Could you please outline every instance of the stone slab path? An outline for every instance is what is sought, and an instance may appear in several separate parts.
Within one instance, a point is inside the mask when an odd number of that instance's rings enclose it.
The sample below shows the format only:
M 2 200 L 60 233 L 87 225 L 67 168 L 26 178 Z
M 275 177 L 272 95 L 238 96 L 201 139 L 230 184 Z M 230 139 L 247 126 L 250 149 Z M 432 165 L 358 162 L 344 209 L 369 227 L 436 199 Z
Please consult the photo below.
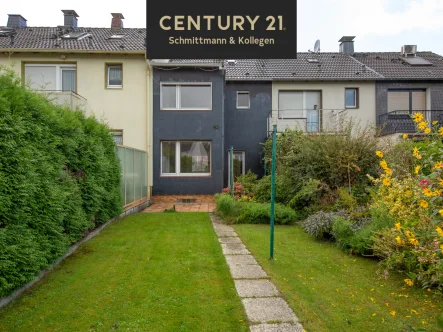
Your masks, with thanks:
M 253 257 L 237 235 L 231 226 L 220 223 L 218 218 L 211 214 L 211 218 L 215 232 L 216 232 L 236 287 L 237 292 L 243 303 L 250 325 L 250 332 L 300 332 L 304 331 L 296 316 L 273 283 L 269 279 L 266 273 Z

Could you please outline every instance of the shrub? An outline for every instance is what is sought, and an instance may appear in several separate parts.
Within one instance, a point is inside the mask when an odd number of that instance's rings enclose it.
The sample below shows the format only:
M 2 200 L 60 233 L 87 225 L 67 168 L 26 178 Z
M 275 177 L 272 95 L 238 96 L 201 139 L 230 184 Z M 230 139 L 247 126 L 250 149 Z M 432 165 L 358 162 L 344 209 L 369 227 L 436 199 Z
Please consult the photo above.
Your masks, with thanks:
M 256 224 L 270 224 L 270 204 L 264 203 L 241 203 L 240 213 L 236 220 L 237 223 Z M 296 213 L 291 209 L 280 204 L 275 204 L 274 222 L 281 225 L 288 224 L 296 220 Z
M 80 239 L 87 230 L 119 214 L 121 210 L 120 177 L 120 166 L 112 138 L 107 127 L 94 119 L 86 117 L 81 111 L 73 111 L 53 104 L 41 94 L 26 89 L 12 70 L 0 67 L 0 296 L 8 295 L 14 289 L 33 279 L 38 272 L 52 263 L 66 251 L 69 245 Z
M 345 218 L 349 215 L 343 210 L 340 211 L 327 213 L 323 211 L 320 211 L 310 216 L 303 221 L 301 225 L 304 230 L 311 235 L 318 239 L 327 239 L 331 238 L 332 227 L 334 222 L 337 217 L 343 217 Z
M 264 224 L 270 224 L 270 203 L 265 203 L 243 202 L 241 200 L 237 200 L 228 195 L 215 195 L 216 203 L 216 214 L 223 218 L 226 221 L 230 223 Z M 274 220 L 276 224 L 287 224 L 296 220 L 296 213 L 291 209 L 279 204 L 275 204 L 275 209 Z
M 275 202 L 281 203 L 285 205 L 289 202 L 292 197 L 294 193 L 295 188 L 291 184 L 290 179 L 283 175 L 276 174 L 275 193 Z M 254 191 L 254 199 L 258 202 L 270 202 L 271 196 L 271 175 L 268 175 L 259 180 L 253 191 Z
M 315 134 L 309 135 L 299 131 L 288 130 L 277 137 L 277 172 L 288 177 L 293 187 L 299 189 L 307 179 L 315 179 L 326 185 L 332 190 L 343 187 L 365 187 L 370 183 L 365 174 L 377 175 L 377 158 L 374 154 L 377 144 L 377 140 L 374 136 L 374 131 L 372 127 L 362 128 L 351 120 L 347 120 L 341 125 L 341 130 L 334 135 Z M 272 140 L 268 140 L 264 147 L 265 162 L 270 165 Z
M 378 188 L 374 198 L 373 206 L 377 208 L 385 207 L 384 218 L 390 218 L 393 226 L 382 229 L 372 236 L 374 254 L 382 258 L 382 266 L 401 271 L 407 274 L 409 278 L 405 280 L 407 285 L 419 284 L 424 287 L 434 286 L 443 291 L 443 173 L 442 153 L 443 149 L 443 128 L 435 121 L 428 123 L 421 112 L 412 114 L 412 119 L 417 125 L 417 131 L 423 134 L 423 139 L 420 143 L 413 142 L 403 143 L 405 147 L 409 147 L 409 156 L 413 161 L 409 168 L 404 169 L 403 160 L 396 160 L 380 151 L 375 152 L 381 159 L 379 164 L 383 174 L 377 179 L 372 179 Z
M 244 175 L 238 176 L 236 180 L 236 182 L 240 183 L 243 187 L 243 189 L 245 193 L 245 195 L 253 194 L 254 192 L 254 188 L 257 183 L 257 175 L 250 170 L 248 170 L 248 172 Z

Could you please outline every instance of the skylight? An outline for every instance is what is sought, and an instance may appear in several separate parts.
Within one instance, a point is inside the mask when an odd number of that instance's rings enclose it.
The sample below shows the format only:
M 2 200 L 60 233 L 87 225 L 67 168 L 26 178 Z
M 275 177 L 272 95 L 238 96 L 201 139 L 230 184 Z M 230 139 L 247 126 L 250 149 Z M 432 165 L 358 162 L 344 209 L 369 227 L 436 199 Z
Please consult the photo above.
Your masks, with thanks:
M 80 40 L 87 37 L 91 35 L 90 33 L 86 32 L 71 32 L 62 36 L 61 38 L 66 39 L 71 39 Z
M 310 63 L 317 63 L 320 61 L 317 59 L 309 58 L 306 60 Z

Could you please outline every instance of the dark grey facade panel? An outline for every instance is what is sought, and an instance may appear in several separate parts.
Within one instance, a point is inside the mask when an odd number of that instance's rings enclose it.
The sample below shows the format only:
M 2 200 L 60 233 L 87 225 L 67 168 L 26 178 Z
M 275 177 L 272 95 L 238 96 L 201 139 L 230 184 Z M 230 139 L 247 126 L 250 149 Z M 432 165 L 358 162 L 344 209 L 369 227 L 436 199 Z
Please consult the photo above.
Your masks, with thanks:
M 393 89 L 425 89 L 429 90 L 431 105 L 427 107 L 432 110 L 443 110 L 443 82 L 424 81 L 418 82 L 390 81 L 376 81 L 376 119 L 377 125 L 380 125 L 379 120 L 379 116 L 388 112 L 388 90 Z
M 223 120 L 223 111 L 224 80 L 223 72 L 219 70 L 211 71 L 199 69 L 187 69 L 183 68 L 171 70 L 154 69 L 153 78 L 153 195 L 180 194 L 213 194 L 222 190 L 223 186 L 223 154 L 225 149 L 223 138 L 224 129 Z M 161 141 L 169 141 L 190 140 L 211 141 L 211 175 L 206 177 L 167 177 L 161 176 L 161 151 L 160 147 Z M 175 83 L 191 83 L 208 82 L 212 83 L 212 111 L 160 111 L 160 83 Z
M 224 180 L 224 186 L 228 187 L 228 154 L 227 150 L 232 145 L 234 150 L 245 151 L 245 173 L 249 170 L 263 177 L 264 169 L 261 152 L 263 148 L 262 143 L 266 142 L 267 132 L 267 117 L 272 108 L 272 82 L 237 82 L 227 81 L 225 87 L 225 156 L 224 161 L 225 165 Z M 250 109 L 237 109 L 237 91 L 248 91 L 250 96 Z

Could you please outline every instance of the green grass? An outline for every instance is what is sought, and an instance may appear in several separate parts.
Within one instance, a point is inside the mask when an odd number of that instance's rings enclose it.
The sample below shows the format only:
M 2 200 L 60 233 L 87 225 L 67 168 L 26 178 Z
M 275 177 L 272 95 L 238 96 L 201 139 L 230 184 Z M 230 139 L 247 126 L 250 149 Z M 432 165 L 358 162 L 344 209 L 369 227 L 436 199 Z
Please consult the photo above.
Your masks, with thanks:
M 95 238 L 85 244 L 72 256 L 67 259 L 46 278 L 23 296 L 0 311 L 0 331 L 107 331 L 111 330 L 150 331 L 246 331 L 248 327 L 243 307 L 237 294 L 215 233 L 212 228 L 208 214 L 198 213 L 177 213 L 171 214 L 160 213 L 156 214 L 137 214 L 111 225 Z
M 235 230 L 269 275 L 302 322 L 307 331 L 408 331 L 407 324 L 416 329 L 424 328 L 428 331 L 440 331 L 435 319 L 440 315 L 443 304 L 442 298 L 434 295 L 430 292 L 414 287 L 405 286 L 404 277 L 392 272 L 388 279 L 378 276 L 376 272 L 379 268 L 376 260 L 372 259 L 347 255 L 333 244 L 316 240 L 307 234 L 299 226 L 277 226 L 275 234 L 275 261 L 269 261 L 269 225 L 235 225 Z

